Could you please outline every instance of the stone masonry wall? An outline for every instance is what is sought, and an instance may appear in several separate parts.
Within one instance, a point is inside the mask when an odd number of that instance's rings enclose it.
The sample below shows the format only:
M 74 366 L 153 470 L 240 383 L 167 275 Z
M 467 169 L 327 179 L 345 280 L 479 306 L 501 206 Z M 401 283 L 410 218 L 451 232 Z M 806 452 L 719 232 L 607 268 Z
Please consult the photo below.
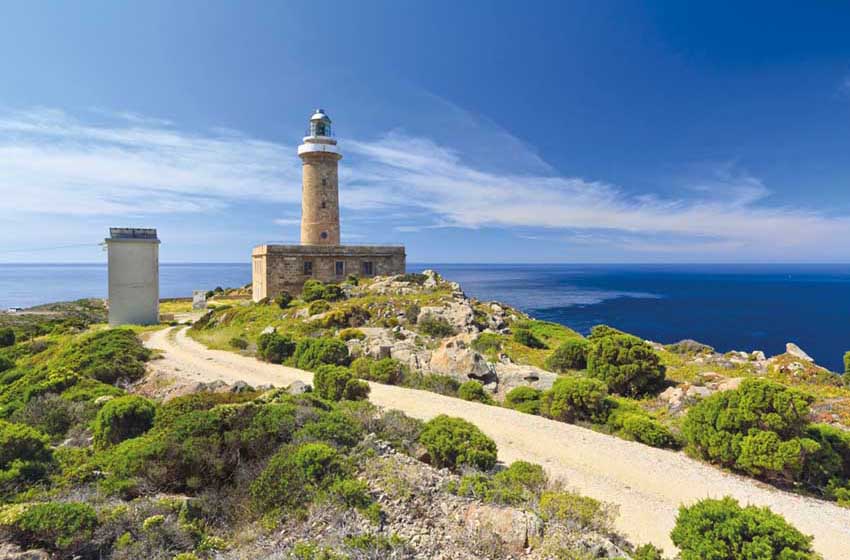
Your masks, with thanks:
M 325 246 L 293 245 L 263 245 L 255 248 L 252 255 L 253 265 L 253 297 L 255 301 L 268 297 L 274 297 L 284 291 L 294 295 L 299 294 L 305 281 L 312 278 L 325 282 L 342 282 L 350 273 L 361 278 L 363 262 L 372 262 L 372 276 L 403 274 L 406 268 L 406 257 L 404 247 L 398 246 Z M 312 262 L 312 274 L 304 274 L 304 262 Z M 336 262 L 344 262 L 342 274 L 336 275 Z

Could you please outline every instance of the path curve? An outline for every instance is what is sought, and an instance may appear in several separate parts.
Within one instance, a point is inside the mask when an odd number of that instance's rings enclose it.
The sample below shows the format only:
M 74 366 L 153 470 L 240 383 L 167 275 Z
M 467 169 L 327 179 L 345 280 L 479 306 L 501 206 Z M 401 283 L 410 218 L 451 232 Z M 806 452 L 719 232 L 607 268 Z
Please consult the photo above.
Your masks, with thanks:
M 500 460 L 506 463 L 520 459 L 542 464 L 553 478 L 560 479 L 581 493 L 620 506 L 616 527 L 637 544 L 652 542 L 672 553 L 674 549 L 669 537 L 680 503 L 689 504 L 704 498 L 731 495 L 743 503 L 770 507 L 806 534 L 815 535 L 814 546 L 827 560 L 850 560 L 850 510 L 831 503 L 784 492 L 747 478 L 725 472 L 694 460 L 679 452 L 658 449 L 594 432 L 584 428 L 502 408 L 469 402 L 424 391 L 371 383 L 370 401 L 381 407 L 398 409 L 413 417 L 426 420 L 442 413 L 464 418 L 478 426 L 497 443 Z M 231 383 L 240 379 L 252 385 L 270 384 L 284 387 L 295 380 L 312 383 L 312 373 L 299 369 L 265 363 L 229 352 L 209 349 L 187 336 L 185 328 L 171 328 L 152 333 L 146 342 L 149 347 L 163 351 L 162 358 L 151 361 L 153 369 L 190 380 L 205 381 L 221 380 Z

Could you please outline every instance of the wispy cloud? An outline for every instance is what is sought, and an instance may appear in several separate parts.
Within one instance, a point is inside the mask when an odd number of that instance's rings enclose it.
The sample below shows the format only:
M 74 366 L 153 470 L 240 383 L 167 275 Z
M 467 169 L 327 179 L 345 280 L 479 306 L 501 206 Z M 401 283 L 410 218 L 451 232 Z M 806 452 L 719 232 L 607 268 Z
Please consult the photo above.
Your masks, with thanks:
M 395 131 L 373 140 L 348 140 L 341 143 L 347 156 L 342 172 L 341 204 L 356 220 L 383 217 L 398 231 L 422 231 L 436 227 L 481 228 L 524 228 L 523 235 L 536 236 L 529 228 L 561 232 L 561 243 L 610 245 L 636 253 L 684 253 L 691 251 L 727 255 L 745 252 L 779 258 L 794 258 L 811 250 L 847 258 L 850 254 L 850 217 L 832 215 L 820 210 L 770 205 L 770 188 L 735 164 L 718 165 L 681 185 L 679 197 L 634 192 L 606 182 L 557 174 L 534 154 L 513 159 L 527 162 L 515 173 L 480 163 L 471 165 L 463 153 L 425 137 Z M 215 212 L 241 200 L 297 205 L 300 198 L 300 166 L 294 147 L 258 139 L 231 129 L 189 134 L 169 122 L 137 115 L 101 112 L 109 121 L 95 125 L 57 110 L 37 109 L 0 116 L 0 216 L 15 213 L 89 215 L 136 215 Z M 294 226 L 299 220 L 291 214 L 275 220 L 281 226 Z M 519 141 L 513 148 L 524 149 Z

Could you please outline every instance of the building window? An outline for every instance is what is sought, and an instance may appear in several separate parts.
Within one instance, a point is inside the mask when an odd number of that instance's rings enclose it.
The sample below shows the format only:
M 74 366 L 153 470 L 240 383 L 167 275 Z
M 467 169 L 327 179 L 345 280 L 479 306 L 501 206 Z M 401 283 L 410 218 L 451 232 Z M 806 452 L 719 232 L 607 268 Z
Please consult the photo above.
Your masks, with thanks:
M 363 261 L 361 264 L 361 272 L 363 276 L 373 276 L 374 272 L 373 262 L 369 261 Z
M 321 239 L 327 239 L 328 235 L 329 234 L 325 231 L 322 231 L 320 235 Z
M 326 208 L 326 201 L 322 200 L 321 204 L 321 208 L 324 209 Z
M 336 261 L 335 264 L 335 275 L 339 277 L 343 276 L 345 273 L 345 262 L 343 261 Z
M 304 275 L 311 276 L 313 273 L 313 262 L 311 261 L 304 261 L 303 264 L 303 271 Z
M 327 186 L 327 179 L 323 177 L 321 180 L 322 186 Z

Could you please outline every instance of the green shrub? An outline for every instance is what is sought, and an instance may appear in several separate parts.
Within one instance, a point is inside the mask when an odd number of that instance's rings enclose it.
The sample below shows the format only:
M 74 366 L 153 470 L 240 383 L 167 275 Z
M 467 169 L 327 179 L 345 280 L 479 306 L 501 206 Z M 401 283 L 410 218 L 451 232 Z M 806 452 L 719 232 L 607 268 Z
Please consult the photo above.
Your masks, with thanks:
M 321 338 L 306 338 L 299 341 L 296 346 L 293 356 L 296 367 L 309 370 L 314 370 L 322 365 L 347 365 L 349 360 L 348 349 L 344 342 L 336 338 L 331 338 L 323 337 Z
M 421 311 L 421 307 L 415 303 L 411 303 L 405 307 L 404 314 L 407 321 L 412 324 L 416 324 L 418 319 L 419 314 Z
M 94 406 L 81 403 L 76 403 L 61 397 L 53 392 L 30 399 L 22 408 L 15 411 L 9 418 L 13 422 L 28 425 L 42 432 L 54 437 L 64 435 L 74 424 L 81 424 L 90 419 L 90 410 Z
M 340 286 L 333 284 L 325 284 L 319 281 L 313 279 L 309 279 L 305 283 L 302 289 L 302 299 L 307 302 L 310 302 L 322 299 L 329 301 L 336 301 L 344 298 L 344 293 Z
M 845 373 L 850 375 L 850 351 L 845 352 L 845 353 L 843 357 Z
M 154 403 L 142 397 L 134 395 L 127 395 L 109 400 L 99 411 L 94 422 L 94 442 L 99 447 L 105 447 L 119 443 L 124 440 L 137 437 L 145 433 L 153 426 L 156 410 Z
M 359 279 L 357 275 L 353 274 L 348 274 L 346 278 L 345 283 L 352 286 L 358 286 L 359 284 Z
M 571 528 L 600 532 L 607 532 L 611 530 L 615 516 L 613 508 L 597 500 L 573 492 L 563 491 L 546 491 L 541 494 L 539 505 L 541 517 L 546 521 L 559 523 Z
M 415 378 L 414 382 L 408 385 L 412 387 L 437 393 L 442 395 L 456 397 L 460 386 L 460 382 L 451 376 L 436 374 L 429 374 Z
M 486 404 L 492 404 L 493 401 L 489 394 L 485 390 L 482 384 L 477 381 L 471 380 L 461 384 L 458 390 L 458 395 L 462 400 L 478 402 Z
M 257 340 L 257 348 L 259 357 L 263 360 L 272 363 L 280 364 L 292 355 L 296 349 L 296 345 L 290 336 L 278 334 L 277 332 L 262 333 Z
M 74 341 L 71 345 L 56 361 L 82 377 L 91 377 L 105 383 L 114 384 L 120 379 L 134 381 L 144 376 L 145 370 L 145 362 L 150 358 L 150 351 L 143 346 L 140 339 L 132 330 L 125 328 L 116 328 L 97 332 Z
M 542 391 L 528 386 L 521 386 L 513 389 L 506 394 L 504 403 L 506 407 L 529 414 L 540 414 L 540 404 Z
M 292 295 L 285 291 L 277 295 L 274 300 L 280 309 L 284 309 L 288 308 L 291 303 L 292 303 L 293 299 Z
M 4 355 L 0 355 L 0 373 L 10 370 L 15 367 L 15 362 L 10 358 Z
M 593 341 L 599 340 L 605 337 L 615 335 L 620 335 L 627 334 L 622 331 L 606 325 L 597 325 L 591 328 L 591 332 L 588 336 L 588 340 Z
M 486 355 L 491 355 L 500 352 L 502 347 L 502 336 L 494 333 L 489 333 L 485 332 L 480 334 L 472 341 L 471 345 L 474 350 Z
M 97 514 L 88 504 L 77 503 L 49 502 L 29 506 L 15 521 L 14 526 L 15 540 L 25 548 L 43 547 L 68 554 L 79 550 L 88 544 L 97 525 Z
M 727 497 L 722 499 L 705 499 L 689 507 L 681 506 L 675 526 L 671 534 L 671 540 L 681 550 L 681 560 L 813 560 L 818 557 L 811 548 L 812 539 L 802 534 L 782 518 L 765 507 L 747 506 L 742 508 L 734 498 Z
M 664 560 L 663 550 L 651 544 L 643 544 L 645 545 L 638 546 L 632 554 L 632 560 Z
M 287 508 L 300 508 L 318 491 L 329 487 L 337 480 L 344 477 L 347 471 L 344 459 L 336 449 L 324 443 L 306 443 L 297 447 L 284 447 L 271 458 L 265 468 L 251 485 L 250 492 L 256 507 L 261 511 L 267 512 L 278 509 L 283 510 Z
M 418 320 L 417 326 L 420 332 L 425 335 L 437 338 L 442 338 L 454 335 L 455 331 L 449 322 L 444 317 L 431 314 L 427 314 Z
M 816 452 L 807 455 L 800 478 L 801 482 L 810 489 L 831 498 L 836 498 L 832 494 L 837 487 L 844 486 L 850 478 L 850 433 L 842 429 L 833 426 L 822 424 L 813 424 L 808 426 L 804 435 L 818 444 L 819 448 Z
M 11 327 L 5 327 L 0 329 L 0 348 L 13 346 L 16 341 L 16 337 L 15 333 Z
M 397 384 L 401 382 L 404 377 L 406 369 L 404 365 L 400 361 L 390 358 L 384 358 L 379 360 L 373 361 L 369 364 L 369 367 L 367 379 L 386 384 Z
M 573 338 L 567 340 L 558 347 L 546 360 L 545 364 L 547 369 L 560 373 L 564 373 L 570 370 L 581 370 L 586 368 L 589 343 L 586 339 Z
M 370 379 L 370 370 L 371 366 L 375 361 L 374 359 L 368 356 L 360 356 L 352 361 L 350 367 L 355 376 L 362 379 Z
M 45 475 L 52 461 L 52 452 L 49 446 L 49 438 L 40 432 L 28 426 L 7 422 L 0 419 L 0 491 L 6 491 L 14 488 L 18 485 L 37 480 Z
M 232 347 L 241 350 L 247 349 L 249 344 L 247 340 L 241 337 L 234 337 L 230 339 L 229 344 Z
M 345 328 L 338 333 L 339 338 L 345 341 L 354 340 L 362 340 L 366 338 L 366 336 L 364 332 L 356 328 Z
M 461 480 L 458 487 L 458 494 L 464 496 L 472 496 L 490 502 L 512 505 L 519 505 L 532 502 L 538 497 L 546 486 L 548 479 L 542 466 L 523 461 L 515 461 L 507 468 L 490 477 L 479 473 L 464 476 Z
M 350 400 L 361 400 L 367 398 L 370 391 L 368 384 L 355 378 L 351 370 L 342 366 L 325 365 L 318 367 L 314 376 L 314 386 L 316 394 L 320 397 L 331 401 Z
M 754 475 L 789 484 L 800 476 L 807 456 L 818 451 L 819 447 L 815 441 L 804 436 L 811 397 L 791 388 L 765 379 L 748 378 L 735 390 L 719 392 L 699 402 L 689 410 L 683 425 L 683 432 L 691 451 L 704 459 Z
M 664 380 L 664 368 L 660 363 L 659 357 L 648 344 L 636 337 L 629 335 L 612 334 L 593 341 L 589 346 L 587 366 L 588 375 L 606 383 L 610 391 L 627 396 L 636 396 L 657 389 Z
M 329 312 L 317 322 L 322 328 L 335 328 L 358 327 L 366 324 L 371 316 L 368 310 L 360 306 L 354 305 L 335 309 Z
M 655 419 L 643 414 L 625 413 L 619 419 L 621 426 L 620 433 L 631 439 L 654 447 L 663 448 L 673 448 L 678 445 L 673 435 L 668 428 Z
M 586 421 L 600 421 L 604 419 L 606 410 L 607 387 L 604 383 L 596 379 L 584 377 L 563 377 L 556 380 L 551 389 L 543 392 L 540 401 L 540 413 L 544 416 L 565 422 Z
M 371 505 L 374 501 L 370 495 L 369 491 L 369 487 L 364 481 L 348 478 L 336 480 L 330 487 L 329 491 L 336 499 L 346 506 L 351 508 L 364 509 Z
M 308 307 L 308 311 L 309 315 L 316 315 L 324 313 L 330 309 L 330 305 L 327 300 L 321 299 L 311 301 Z
M 440 468 L 446 467 L 454 469 L 464 466 L 474 467 L 486 471 L 495 465 L 497 449 L 495 442 L 478 429 L 475 425 L 459 418 L 455 418 L 444 415 L 439 415 L 426 423 L 420 435 L 419 440 L 426 448 L 432 464 Z
M 339 447 L 350 448 L 357 444 L 363 437 L 363 428 L 350 416 L 341 411 L 335 410 L 322 415 L 318 420 L 308 423 L 294 434 L 293 440 L 298 443 L 313 441 L 320 441 L 334 444 Z
M 515 329 L 513 333 L 513 340 L 518 343 L 533 349 L 541 349 L 546 348 L 546 345 L 529 330 L 525 329 Z

